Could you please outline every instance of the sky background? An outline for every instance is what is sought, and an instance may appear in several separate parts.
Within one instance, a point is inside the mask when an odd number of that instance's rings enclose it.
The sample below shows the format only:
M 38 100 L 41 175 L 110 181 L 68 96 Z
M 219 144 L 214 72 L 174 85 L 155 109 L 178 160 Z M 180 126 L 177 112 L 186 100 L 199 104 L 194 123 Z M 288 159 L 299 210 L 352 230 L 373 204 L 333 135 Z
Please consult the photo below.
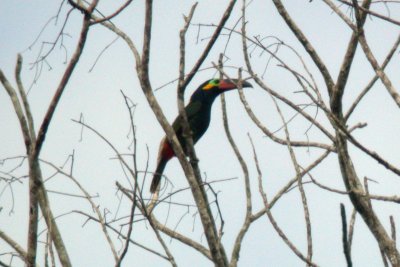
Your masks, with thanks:
M 108 219 L 129 214 L 130 204 L 125 198 L 120 204 L 115 182 L 128 186 L 128 182 L 112 150 L 95 135 L 70 120 L 81 117 L 115 145 L 121 153 L 132 153 L 129 116 L 121 93 L 121 89 L 136 105 L 134 120 L 137 130 L 138 170 L 145 171 L 148 162 L 150 172 L 155 168 L 158 146 L 164 134 L 141 91 L 135 71 L 134 59 L 123 40 L 114 41 L 115 35 L 98 24 L 91 28 L 83 54 L 64 93 L 48 131 L 41 158 L 62 167 L 71 153 L 75 152 L 74 175 L 91 194 L 100 196 L 94 199 L 100 207 L 109 211 Z M 0 1 L 0 68 L 12 83 L 17 53 L 21 53 L 24 59 L 22 75 L 25 87 L 29 89 L 29 98 L 37 130 L 65 68 L 65 59 L 73 53 L 82 22 L 81 13 L 73 11 L 67 23 L 63 42 L 65 49 L 58 44 L 39 70 L 33 63 L 42 49 L 46 50 L 55 39 L 70 7 L 64 4 L 57 22 L 49 19 L 57 14 L 60 1 Z M 220 103 L 218 98 L 214 104 L 210 128 L 196 146 L 203 178 L 209 180 L 237 178 L 231 181 L 215 184 L 225 221 L 223 241 L 229 256 L 235 238 L 244 218 L 245 204 L 242 172 L 224 133 Z M 249 119 L 236 91 L 226 94 L 229 121 L 232 134 L 249 167 L 253 196 L 254 212 L 264 207 L 258 192 L 257 176 L 248 134 L 253 138 L 263 174 L 263 185 L 271 199 L 295 174 L 286 148 L 271 141 Z M 90 205 L 80 198 L 67 197 L 56 193 L 49 193 L 54 214 L 61 215 L 57 220 L 74 266 L 112 266 L 112 255 L 99 226 L 70 211 L 79 209 L 91 213 Z M 377 152 L 396 166 L 400 166 L 400 146 L 397 140 L 400 133 L 400 113 L 384 87 L 378 82 L 349 120 L 349 125 L 367 121 L 369 126 L 354 133 L 358 140 Z M 288 11 L 308 37 L 336 79 L 351 31 L 322 1 L 285 1 Z M 153 90 L 177 78 L 179 62 L 179 31 L 183 24 L 182 14 L 188 14 L 193 1 L 158 1 L 154 3 L 150 74 Z M 340 202 L 345 204 L 349 215 L 352 208 L 347 197 L 325 191 L 313 185 L 306 185 L 312 224 L 314 254 L 313 261 L 322 266 L 345 266 L 345 261 L 341 245 Z M 304 265 L 289 249 L 275 232 L 267 218 L 263 217 L 253 224 L 243 242 L 239 266 L 300 266 Z M 247 8 L 248 36 L 276 36 L 299 51 L 311 70 L 325 99 L 327 95 L 322 79 L 306 54 L 271 4 L 255 0 Z M 22 246 L 26 246 L 28 204 L 28 181 L 24 179 L 9 186 L 0 180 L 0 229 L 8 233 Z M 306 254 L 306 240 L 303 213 L 297 188 L 285 195 L 272 210 L 276 220 L 291 240 L 302 252 Z M 24 146 L 17 119 L 8 96 L 1 86 L 0 91 L 0 159 L 24 155 Z M 370 184 L 370 190 L 377 194 L 396 195 L 399 191 L 399 179 L 356 149 L 350 148 L 359 178 L 368 177 L 378 182 Z M 195 209 L 160 204 L 155 212 L 166 224 L 206 245 Z M 377 244 L 361 219 L 357 217 L 352 251 L 354 266 L 383 266 Z M 398 27 L 373 18 L 367 20 L 367 38 L 380 63 L 399 34 Z M 256 85 L 253 90 L 245 90 L 246 98 L 259 119 L 272 131 L 279 130 L 282 124 L 269 95 Z M 141 49 L 144 10 L 143 1 L 133 1 L 130 7 L 112 21 L 132 38 L 136 46 Z M 362 53 L 358 51 L 344 97 L 345 111 L 373 76 L 373 71 Z M 299 90 L 295 80 L 272 60 L 262 79 L 280 93 L 299 103 L 304 103 L 305 97 L 294 93 Z M 214 28 L 193 26 L 189 28 L 186 44 L 187 71 L 191 69 L 204 48 Z M 331 155 L 312 174 L 319 182 L 340 189 L 344 189 L 336 155 Z M 217 24 L 227 5 L 227 1 L 209 1 L 199 2 L 192 23 Z M 213 266 L 208 260 L 179 243 L 166 237 L 179 266 Z M 172 122 L 177 114 L 176 95 L 176 82 L 158 89 L 155 94 L 167 118 Z M 124 262 L 128 266 L 169 266 L 168 262 L 132 245 Z M 43 165 L 47 188 L 54 191 L 80 194 L 79 190 L 64 176 L 51 177 L 55 170 Z M 165 173 L 175 186 L 168 185 L 166 191 L 187 187 L 187 183 L 178 161 L 174 159 L 167 166 Z M 135 224 L 133 235 L 135 241 L 162 251 L 148 225 L 142 222 Z M 228 65 L 244 67 L 240 36 L 233 35 L 227 47 Z M 399 208 L 392 204 L 374 202 L 374 207 L 388 230 L 390 214 L 399 222 Z M 306 140 L 305 131 L 311 126 L 298 116 L 289 125 L 292 139 Z M 297 149 L 296 154 L 302 166 L 306 166 L 324 152 L 319 149 Z M 186 98 L 205 80 L 216 76 L 215 70 L 205 70 L 198 73 L 187 89 Z M 227 38 L 222 35 L 202 67 L 211 67 L 225 47 Z M 257 72 L 262 76 L 268 59 L 267 55 L 255 49 L 250 57 Z M 397 53 L 386 71 L 395 86 L 399 83 L 399 61 Z M 287 49 L 282 48 L 279 55 L 300 71 L 300 61 Z M 100 1 L 99 10 L 108 15 L 120 5 L 120 1 Z M 309 131 L 310 140 L 330 143 L 315 127 Z M 241 1 L 236 6 L 227 26 L 232 27 L 240 17 Z M 1 172 L 13 169 L 21 160 L 9 160 L 0 165 Z M 175 196 L 173 201 L 191 203 L 191 196 L 187 191 Z M 4 242 L 0 241 L 0 254 L 11 250 Z M 26 164 L 15 171 L 15 175 L 26 174 Z M 294 115 L 293 111 L 281 105 L 287 118 Z M 142 173 L 140 178 L 146 181 L 146 192 L 151 177 Z M 227 73 L 233 77 L 237 76 L 237 69 L 226 68 Z M 316 115 L 331 130 L 321 111 Z M 396 18 L 400 11 L 392 8 L 391 15 Z M 49 23 L 36 42 L 35 40 L 47 22 Z M 118 249 L 123 245 L 114 237 Z M 271 44 L 274 39 L 268 38 L 264 43 Z M 33 85 L 38 70 L 41 75 Z M 280 130 L 277 135 L 284 137 L 284 133 Z M 377 11 L 386 12 L 382 6 Z M 23 265 L 16 260 L 15 266 Z M 103 54 L 103 49 L 112 43 Z M 41 221 L 41 230 L 46 225 Z M 316 113 L 311 107 L 310 114 Z

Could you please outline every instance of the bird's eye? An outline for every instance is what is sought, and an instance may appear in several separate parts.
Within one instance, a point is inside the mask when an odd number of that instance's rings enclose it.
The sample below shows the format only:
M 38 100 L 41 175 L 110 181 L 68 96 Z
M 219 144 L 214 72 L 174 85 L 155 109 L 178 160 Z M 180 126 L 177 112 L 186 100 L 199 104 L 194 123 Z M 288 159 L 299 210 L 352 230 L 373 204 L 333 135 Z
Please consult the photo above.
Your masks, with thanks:
M 219 83 L 219 79 L 214 79 L 210 82 L 214 85 L 218 85 Z

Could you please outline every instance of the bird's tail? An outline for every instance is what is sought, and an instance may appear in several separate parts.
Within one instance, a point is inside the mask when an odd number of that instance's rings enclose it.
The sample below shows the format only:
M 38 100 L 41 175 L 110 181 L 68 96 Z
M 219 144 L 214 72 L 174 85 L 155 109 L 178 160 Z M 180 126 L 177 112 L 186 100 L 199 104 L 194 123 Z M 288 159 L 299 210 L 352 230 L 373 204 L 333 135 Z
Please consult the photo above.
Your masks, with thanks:
M 151 193 L 155 193 L 159 185 L 161 178 L 162 175 L 166 165 L 168 161 L 169 160 L 161 159 L 158 164 L 153 177 L 151 184 L 150 191 Z

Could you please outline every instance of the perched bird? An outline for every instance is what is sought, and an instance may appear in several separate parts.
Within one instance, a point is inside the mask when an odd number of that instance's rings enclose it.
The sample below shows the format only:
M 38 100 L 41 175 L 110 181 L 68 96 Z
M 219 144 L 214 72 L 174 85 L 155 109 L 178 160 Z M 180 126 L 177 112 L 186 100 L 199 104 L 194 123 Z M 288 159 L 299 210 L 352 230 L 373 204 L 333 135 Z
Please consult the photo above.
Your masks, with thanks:
M 208 128 L 210 123 L 211 107 L 216 97 L 222 93 L 237 88 L 238 79 L 234 79 L 228 80 L 212 79 L 203 83 L 192 95 L 189 103 L 185 108 L 190 128 L 192 132 L 192 136 L 194 144 L 201 138 Z M 155 170 L 150 189 L 150 193 L 154 193 L 157 189 L 162 175 L 168 161 L 175 155 L 171 145 L 165 136 L 161 141 L 159 151 L 156 170 Z M 187 155 L 185 139 L 183 135 L 182 119 L 179 115 L 173 123 L 172 126 L 182 147 Z M 251 87 L 253 86 L 249 83 L 243 80 L 242 87 Z

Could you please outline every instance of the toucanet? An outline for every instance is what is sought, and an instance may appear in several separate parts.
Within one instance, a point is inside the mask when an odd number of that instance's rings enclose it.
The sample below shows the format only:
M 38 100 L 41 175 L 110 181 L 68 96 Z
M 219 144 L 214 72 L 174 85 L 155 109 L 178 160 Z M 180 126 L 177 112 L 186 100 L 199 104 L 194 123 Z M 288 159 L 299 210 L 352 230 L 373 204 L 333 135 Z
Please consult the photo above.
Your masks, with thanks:
M 211 109 L 213 103 L 217 96 L 225 92 L 233 89 L 237 89 L 238 79 L 223 80 L 217 79 L 212 79 L 201 84 L 197 90 L 192 95 L 189 103 L 185 108 L 188 120 L 189 126 L 191 130 L 194 144 L 201 138 L 208 128 L 210 123 Z M 158 155 L 157 166 L 151 183 L 150 192 L 154 193 L 157 189 L 160 183 L 161 177 L 168 161 L 175 155 L 171 145 L 165 136 L 161 141 Z M 183 135 L 182 119 L 179 115 L 173 123 L 172 126 L 181 145 L 187 155 L 185 139 Z M 243 81 L 242 83 L 242 87 L 253 87 L 249 82 Z

